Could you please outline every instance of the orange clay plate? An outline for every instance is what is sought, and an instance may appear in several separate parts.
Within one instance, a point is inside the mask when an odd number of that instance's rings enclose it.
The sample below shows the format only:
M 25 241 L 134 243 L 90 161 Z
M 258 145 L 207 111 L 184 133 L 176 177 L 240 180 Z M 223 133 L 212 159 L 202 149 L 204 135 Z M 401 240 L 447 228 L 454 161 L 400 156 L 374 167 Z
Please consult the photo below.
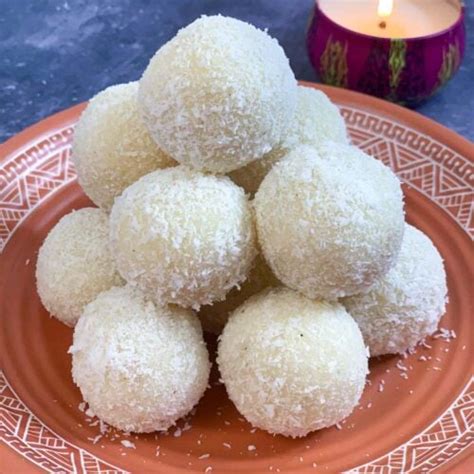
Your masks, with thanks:
M 474 326 L 470 294 L 472 279 L 470 238 L 474 233 L 474 224 L 471 215 L 474 149 L 473 145 L 445 128 L 412 112 L 382 101 L 348 91 L 318 86 L 340 105 L 354 143 L 391 167 L 404 182 L 408 221 L 429 235 L 445 259 L 449 289 L 449 305 L 440 325 L 443 329 L 408 357 L 385 357 L 371 361 L 369 381 L 360 403 L 351 416 L 338 426 L 294 440 L 255 430 L 238 414 L 219 383 L 215 368 L 211 385 L 194 413 L 167 434 L 128 436 L 112 430 L 102 436 L 98 422 L 82 411 L 81 397 L 71 378 L 71 357 L 67 353 L 72 337 L 72 330 L 48 316 L 36 293 L 34 276 L 38 249 L 49 230 L 65 213 L 91 204 L 77 184 L 70 154 L 73 127 L 84 105 L 77 106 L 53 116 L 19 134 L 0 147 L 0 242 L 3 247 L 0 263 L 0 343 L 2 372 L 0 376 L 1 408 L 0 435 L 4 443 L 0 448 L 1 472 L 32 472 L 36 471 L 109 473 L 136 472 L 180 473 L 184 471 L 222 473 L 290 472 L 295 473 L 352 471 L 357 473 L 442 472 L 473 472 L 474 428 L 473 338 Z M 207 338 L 212 352 L 215 348 L 215 339 Z

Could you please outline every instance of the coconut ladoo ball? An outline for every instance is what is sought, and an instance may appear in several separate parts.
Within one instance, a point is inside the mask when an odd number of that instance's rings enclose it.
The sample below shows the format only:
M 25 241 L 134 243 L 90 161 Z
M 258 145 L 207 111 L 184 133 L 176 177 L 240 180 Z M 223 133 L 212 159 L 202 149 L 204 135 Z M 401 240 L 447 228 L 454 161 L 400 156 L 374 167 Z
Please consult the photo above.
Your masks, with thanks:
M 248 274 L 256 253 L 256 236 L 251 208 L 245 193 L 228 178 L 208 175 L 181 167 L 176 167 L 157 171 L 143 177 L 124 191 L 116 200 L 111 213 L 111 242 L 119 271 L 128 282 L 139 287 L 161 304 L 171 303 L 194 308 L 223 299 L 227 292 L 244 281 Z
M 349 140 L 345 123 L 337 106 L 331 102 L 324 93 L 313 88 L 298 85 L 297 92 L 297 110 L 284 140 L 261 159 L 252 162 L 243 167 L 229 173 L 230 178 L 237 184 L 253 195 L 257 190 L 263 179 L 273 166 L 277 162 L 296 146 L 303 144 L 310 145 L 318 149 L 328 140 L 340 143 L 349 144 Z
M 98 94 L 91 100 L 82 115 L 75 129 L 72 156 L 77 170 L 79 182 L 86 193 L 96 205 L 106 210 L 110 209 L 115 198 L 127 187 L 143 175 L 160 168 L 175 166 L 176 162 L 158 148 L 146 129 L 138 108 L 138 81 L 109 87 Z
M 255 197 L 256 219 L 259 242 L 266 260 L 277 278 L 285 285 L 311 298 L 321 298 L 331 300 L 365 291 L 392 267 L 400 249 L 404 227 L 403 197 L 399 181 L 390 169 L 353 146 L 330 142 L 321 146 L 320 151 L 308 146 L 298 147 L 288 154 L 286 158 L 276 164 L 264 179 Z
M 374 284 L 368 293 L 345 298 L 343 303 L 359 325 L 372 356 L 401 353 L 413 348 L 425 337 L 435 332 L 440 319 L 444 313 L 447 296 L 446 276 L 442 258 L 429 238 L 416 228 L 406 224 L 402 245 L 396 264 L 388 273 Z
M 226 296 L 223 301 L 216 302 L 211 305 L 202 306 L 198 314 L 200 320 L 204 331 L 217 335 L 221 333 L 229 317 L 229 314 L 233 311 L 251 296 L 258 293 L 266 288 L 279 286 L 280 284 L 266 263 L 262 256 L 258 255 L 251 270 L 247 279 L 238 287 L 233 288 Z
M 108 218 L 104 211 L 94 208 L 86 208 L 70 213 L 62 218 L 48 234 L 39 251 L 36 270 L 36 280 L 38 293 L 45 308 L 57 319 L 69 326 L 74 326 L 86 304 L 93 300 L 100 292 L 123 283 L 114 263 L 110 249 L 108 233 L 109 233 Z
M 161 48 L 151 60 L 140 81 L 139 100 L 145 122 L 156 143 L 179 162 L 196 169 L 218 173 L 227 173 L 261 157 L 279 143 L 296 110 L 296 80 L 283 50 L 277 41 L 264 32 L 247 23 L 231 18 L 220 16 L 203 16 L 178 32 L 176 36 Z
M 368 356 L 359 328 L 341 304 L 310 300 L 293 290 L 280 288 L 266 291 L 252 297 L 232 314 L 220 338 L 217 361 L 222 378 L 229 396 L 240 413 L 254 426 L 272 433 L 293 437 L 300 437 L 316 430 L 334 425 L 349 415 L 357 404 L 362 393 L 368 371 Z
M 73 343 L 69 351 L 72 355 L 72 375 L 90 409 L 102 420 L 119 429 L 129 432 L 147 432 L 167 430 L 180 418 L 189 413 L 202 396 L 208 384 L 210 364 L 199 321 L 191 311 L 174 306 L 158 306 L 146 299 L 139 290 L 127 286 L 120 288 L 114 288 L 102 293 L 86 307 L 75 329 Z

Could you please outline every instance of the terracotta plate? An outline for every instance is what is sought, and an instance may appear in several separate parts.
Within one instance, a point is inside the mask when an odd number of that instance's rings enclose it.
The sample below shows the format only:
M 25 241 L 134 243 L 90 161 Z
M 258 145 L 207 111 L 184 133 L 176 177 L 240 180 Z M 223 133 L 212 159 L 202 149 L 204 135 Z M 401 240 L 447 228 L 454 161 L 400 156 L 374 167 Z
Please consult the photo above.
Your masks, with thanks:
M 472 467 L 474 418 L 473 345 L 474 324 L 470 296 L 472 278 L 470 238 L 474 233 L 472 215 L 473 145 L 446 129 L 414 113 L 382 101 L 344 90 L 321 87 L 341 107 L 354 143 L 392 167 L 405 183 L 407 219 L 430 236 L 445 259 L 449 286 L 449 307 L 441 322 L 442 331 L 407 358 L 390 357 L 373 360 L 368 385 L 359 406 L 344 423 L 297 440 L 275 437 L 251 428 L 237 413 L 216 377 L 194 414 L 167 435 L 126 436 L 112 431 L 102 436 L 98 422 L 79 409 L 81 397 L 70 376 L 71 359 L 67 352 L 73 332 L 47 315 L 36 294 L 34 274 L 38 248 L 50 228 L 67 212 L 90 204 L 77 184 L 70 156 L 70 146 L 74 124 L 84 106 L 80 105 L 53 116 L 19 134 L 0 147 L 0 237 L 3 250 L 0 266 L 0 339 L 2 374 L 0 378 L 1 404 L 0 434 L 6 446 L 1 446 L 2 472 L 45 470 L 55 472 L 153 472 L 173 473 L 188 470 L 199 472 L 330 472 L 348 470 L 360 473 L 389 473 L 431 470 L 466 472 Z

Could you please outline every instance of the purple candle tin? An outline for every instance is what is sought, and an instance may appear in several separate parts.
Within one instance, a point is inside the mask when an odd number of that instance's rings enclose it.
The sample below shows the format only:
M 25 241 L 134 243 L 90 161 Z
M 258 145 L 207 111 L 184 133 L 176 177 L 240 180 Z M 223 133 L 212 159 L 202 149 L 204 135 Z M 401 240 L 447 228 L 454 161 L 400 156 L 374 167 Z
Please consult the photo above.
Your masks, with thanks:
M 409 106 L 413 106 L 428 98 L 438 91 L 457 71 L 464 55 L 465 45 L 464 6 L 461 4 L 460 16 L 456 22 L 447 29 L 428 36 L 409 38 L 392 39 L 371 36 L 350 30 L 336 23 L 323 12 L 316 1 L 313 15 L 309 23 L 307 33 L 307 47 L 310 60 L 322 82 L 331 85 L 355 90 Z

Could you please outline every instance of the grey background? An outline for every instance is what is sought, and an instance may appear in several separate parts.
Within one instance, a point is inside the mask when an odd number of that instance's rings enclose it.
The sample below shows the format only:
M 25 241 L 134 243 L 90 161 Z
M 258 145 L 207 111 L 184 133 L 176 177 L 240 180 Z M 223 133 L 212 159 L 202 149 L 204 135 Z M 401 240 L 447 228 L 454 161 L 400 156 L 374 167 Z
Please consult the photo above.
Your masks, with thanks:
M 278 38 L 288 55 L 297 78 L 315 81 L 316 77 L 309 63 L 305 47 L 305 28 L 314 0 L 90 0 L 0 0 L 0 143 L 27 126 L 53 113 L 85 100 L 109 85 L 138 79 L 155 51 L 181 28 L 202 14 L 222 14 L 236 17 L 250 22 L 261 28 L 268 28 L 270 34 Z M 474 0 L 467 0 L 467 19 L 468 35 L 467 53 L 459 73 L 440 93 L 418 108 L 419 111 L 474 141 L 474 33 Z

